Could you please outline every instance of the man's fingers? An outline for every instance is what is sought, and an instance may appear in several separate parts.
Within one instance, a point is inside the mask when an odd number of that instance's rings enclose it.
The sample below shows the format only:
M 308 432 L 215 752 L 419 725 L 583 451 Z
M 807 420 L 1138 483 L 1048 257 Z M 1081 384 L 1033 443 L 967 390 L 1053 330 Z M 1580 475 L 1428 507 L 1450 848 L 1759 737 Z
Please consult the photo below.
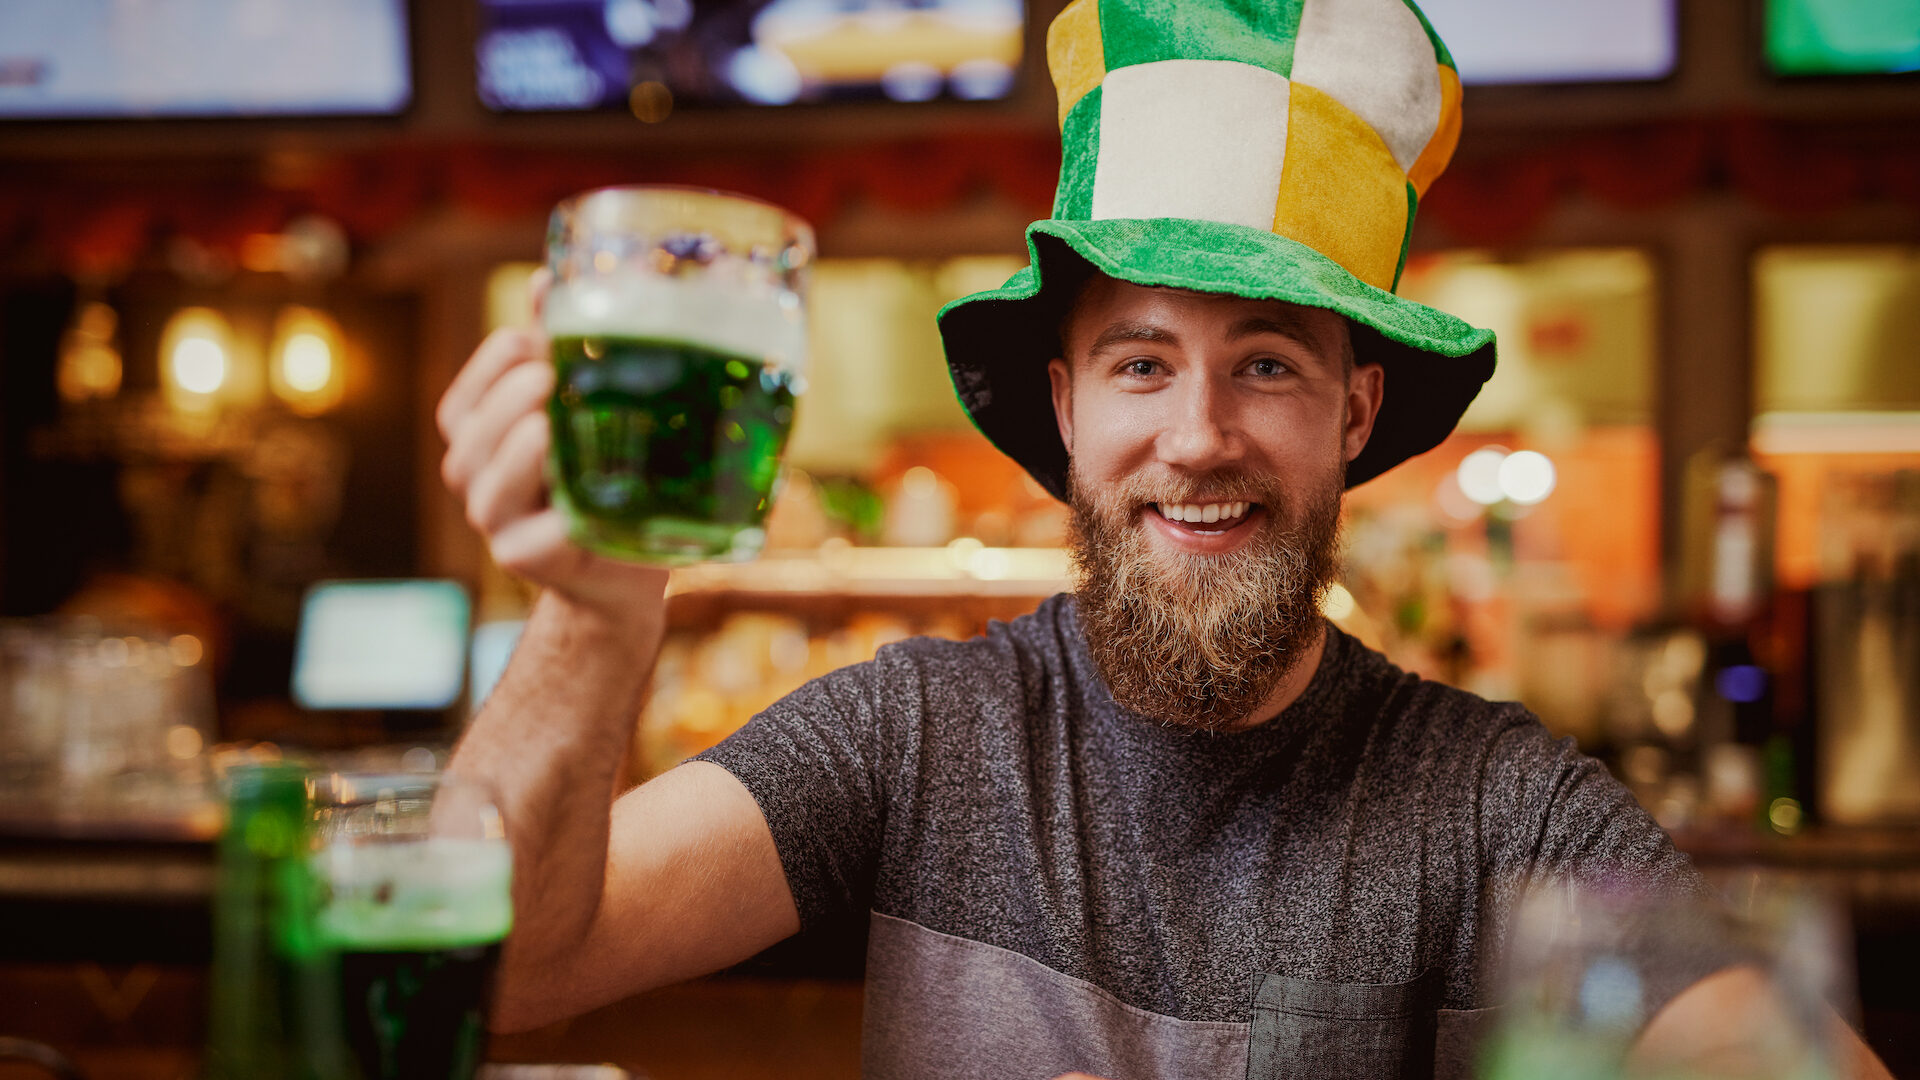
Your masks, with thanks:
M 509 572 L 537 581 L 549 581 L 562 576 L 569 565 L 577 562 L 582 553 L 568 541 L 566 522 L 558 508 L 550 508 L 507 525 L 491 536 L 489 550 L 494 562 Z
M 541 411 L 553 388 L 554 374 L 547 364 L 524 364 L 506 372 L 466 414 L 453 430 L 442 466 L 443 479 L 451 490 L 464 498 L 472 480 L 491 459 L 508 430 L 524 416 Z
M 481 401 L 497 380 L 516 365 L 547 358 L 545 339 L 535 331 L 523 328 L 502 328 L 488 335 L 445 391 L 436 410 L 436 421 L 443 438 L 451 443 L 463 420 Z
M 510 427 L 492 456 L 473 478 L 467 492 L 466 505 L 468 521 L 484 535 L 490 535 L 512 522 L 537 512 L 544 504 L 546 491 L 543 468 L 550 442 L 549 420 L 543 412 L 526 413 Z
M 543 267 L 533 272 L 530 278 L 530 292 L 534 321 L 537 326 L 542 323 L 544 316 L 544 306 L 552 284 L 553 276 L 549 269 Z

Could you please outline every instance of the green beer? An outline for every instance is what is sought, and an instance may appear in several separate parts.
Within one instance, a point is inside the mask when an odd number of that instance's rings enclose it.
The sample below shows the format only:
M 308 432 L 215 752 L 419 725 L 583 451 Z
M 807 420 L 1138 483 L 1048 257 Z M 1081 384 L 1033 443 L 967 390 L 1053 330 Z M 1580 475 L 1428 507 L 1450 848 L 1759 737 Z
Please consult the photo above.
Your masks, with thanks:
M 550 221 L 547 264 L 553 280 L 542 313 L 557 381 L 550 405 L 550 491 L 575 543 L 614 557 L 664 564 L 750 559 L 759 553 L 802 378 L 807 342 L 804 296 L 813 250 L 811 229 L 782 209 L 756 200 L 687 188 L 627 187 L 591 191 L 560 203 Z
M 618 554 L 643 551 L 669 561 L 678 555 L 688 560 L 731 554 L 744 534 L 757 551 L 759 530 L 768 510 L 794 411 L 793 377 L 754 358 L 683 341 L 608 335 L 556 337 L 551 341 L 557 388 L 550 402 L 554 500 L 575 523 L 575 538 L 589 547 Z
M 429 838 L 391 842 L 332 845 L 318 856 L 332 892 L 318 916 L 319 937 L 337 959 L 340 1032 L 362 1080 L 470 1080 L 485 1055 L 487 1015 L 502 941 L 511 927 L 511 854 L 504 840 Z

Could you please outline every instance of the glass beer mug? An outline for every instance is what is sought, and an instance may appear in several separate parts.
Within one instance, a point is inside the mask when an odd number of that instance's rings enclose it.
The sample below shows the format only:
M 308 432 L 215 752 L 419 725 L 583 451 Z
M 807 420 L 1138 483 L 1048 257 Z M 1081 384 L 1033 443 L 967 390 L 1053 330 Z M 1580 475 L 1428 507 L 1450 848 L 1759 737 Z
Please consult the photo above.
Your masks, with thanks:
M 554 502 L 566 516 L 573 540 L 592 550 L 628 560 L 668 564 L 749 559 L 758 555 L 801 380 L 806 350 L 805 290 L 815 247 L 810 227 L 772 204 L 706 190 L 668 187 L 615 187 L 588 192 L 560 203 L 550 219 L 547 262 L 554 279 L 542 313 L 557 378 L 550 408 L 552 439 L 549 464 Z
M 326 950 L 337 986 L 335 1027 L 344 1046 L 324 1046 L 308 1059 L 320 1076 L 373 1080 L 472 1080 L 484 1056 L 495 971 L 503 941 L 512 926 L 511 856 L 502 817 L 487 786 L 449 774 L 333 774 L 316 775 L 308 781 L 314 850 L 310 864 L 317 891 L 313 922 L 318 944 Z M 343 1058 L 345 1067 L 312 1058 Z

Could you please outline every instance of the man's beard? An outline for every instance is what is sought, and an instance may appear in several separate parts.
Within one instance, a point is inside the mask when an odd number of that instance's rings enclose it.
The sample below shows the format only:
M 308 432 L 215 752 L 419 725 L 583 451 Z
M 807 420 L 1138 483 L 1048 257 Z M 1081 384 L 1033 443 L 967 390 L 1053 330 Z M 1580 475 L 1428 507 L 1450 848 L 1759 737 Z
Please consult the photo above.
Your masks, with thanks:
M 1073 520 L 1071 546 L 1077 577 L 1077 611 L 1093 658 L 1116 703 L 1171 727 L 1216 731 L 1248 720 L 1300 660 L 1321 628 L 1320 593 L 1337 576 L 1342 479 L 1337 469 L 1330 484 L 1306 493 L 1295 507 L 1271 481 L 1238 473 L 1218 473 L 1202 478 L 1130 479 L 1111 490 L 1092 492 L 1076 481 L 1070 491 Z M 1256 534 L 1234 551 L 1215 556 L 1158 551 L 1146 536 L 1148 504 L 1203 500 L 1210 502 L 1249 501 L 1266 508 Z

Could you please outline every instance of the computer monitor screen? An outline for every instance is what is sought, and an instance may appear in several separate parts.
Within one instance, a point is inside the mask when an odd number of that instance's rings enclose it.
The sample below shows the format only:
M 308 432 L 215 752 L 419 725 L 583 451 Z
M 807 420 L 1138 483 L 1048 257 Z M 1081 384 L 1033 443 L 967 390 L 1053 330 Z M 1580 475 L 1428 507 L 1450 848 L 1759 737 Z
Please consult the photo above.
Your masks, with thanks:
M 497 111 L 628 109 L 648 119 L 677 104 L 784 104 L 850 100 L 997 99 L 1011 93 L 1023 46 L 1024 0 L 479 0 L 481 29 L 476 43 L 480 98 Z
M 1675 0 L 1611 0 L 1603 4 L 1588 0 L 1419 0 L 1419 6 L 1451 52 L 1464 85 L 1640 81 L 1659 79 L 1672 73 L 1676 60 Z
M 1920 0 L 1766 0 L 1765 49 L 1768 66 L 1779 75 L 1837 75 L 1890 74 L 1920 71 Z
M 299 627 L 292 680 L 292 695 L 300 706 L 311 709 L 437 710 L 451 706 L 463 689 L 470 604 L 463 588 L 456 582 L 435 580 L 327 581 L 314 586 L 306 595 Z
M 412 98 L 406 0 L 167 0 L 135 3 L 124 0 L 7 0 L 0 4 L 0 118 L 120 118 L 394 114 L 404 109 Z

